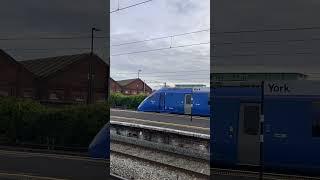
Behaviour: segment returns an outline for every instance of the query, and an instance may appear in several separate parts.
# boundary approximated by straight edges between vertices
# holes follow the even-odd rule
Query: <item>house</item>
[[[110,80],[112,89],[111,92],[119,92],[119,87],[121,87],[121,93],[127,95],[146,94],[148,94],[147,95],[152,93],[152,89],[143,81],[139,78],[135,78],[137,79],[130,79],[122,80],[118,81]]]
[[[21,64],[14,59],[8,54],[2,50],[0,48],[0,96],[24,97],[31,97],[33,93],[29,93],[34,91],[35,83],[35,75],[29,71]]]
[[[113,93],[121,93],[122,92],[122,88],[120,84],[112,78],[110,78],[110,92]]]
[[[43,103],[84,103],[86,102],[91,103],[99,101],[105,101],[109,90],[108,83],[106,83],[109,78],[109,65],[103,60],[96,55],[87,53],[54,57],[20,61],[16,61],[3,51],[0,51],[2,55],[0,59],[0,74],[2,79],[0,79],[0,91],[3,96],[12,96],[30,98],[37,100]],[[92,79],[89,81],[89,69],[91,63],[92,67]]]

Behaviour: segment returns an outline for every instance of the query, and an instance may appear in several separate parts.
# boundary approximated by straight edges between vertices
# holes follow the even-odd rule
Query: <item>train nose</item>
[[[142,103],[138,106],[137,111],[143,111],[143,103]]]
[[[109,142],[110,140],[109,135],[109,123],[105,125],[96,136],[90,144],[88,149],[89,153],[92,158],[99,158],[108,159],[109,157],[110,152],[109,151]]]

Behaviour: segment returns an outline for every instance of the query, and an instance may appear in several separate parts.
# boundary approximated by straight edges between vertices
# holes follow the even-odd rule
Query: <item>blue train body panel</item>
[[[267,128],[265,134],[265,158],[267,166],[292,169],[308,172],[320,172],[320,157],[319,153],[320,149],[320,138],[312,137],[312,128],[313,116],[316,114],[320,115],[320,113],[313,110],[312,105],[314,101],[320,102],[320,97],[313,97],[307,96],[302,98],[300,97],[280,97],[276,98],[272,97],[267,97],[265,104],[265,116]],[[285,135],[287,137],[278,137],[281,135]]]
[[[192,107],[191,109],[192,115],[206,116],[210,116],[209,95],[210,94],[209,90],[199,91],[195,91],[191,88],[163,88],[153,93],[142,102],[138,107],[138,111],[149,112],[161,112],[166,113],[185,114],[185,95],[190,94],[192,98]]]
[[[284,169],[305,172],[316,173],[320,172],[320,137],[312,137],[312,124],[315,117],[320,117],[320,109],[313,109],[312,102],[320,102],[320,95],[306,96],[271,96],[265,95],[264,100],[264,144],[263,148],[264,164],[266,168],[273,169]],[[211,163],[218,165],[236,166],[241,164],[239,155],[240,105],[244,103],[261,103],[261,88],[237,87],[222,87],[211,90],[213,98],[211,128]],[[230,127],[234,127],[233,132],[230,131]]]
[[[98,133],[93,140],[89,146],[89,155],[94,158],[98,158],[109,159],[110,153],[110,143],[109,128],[109,124],[106,124]]]

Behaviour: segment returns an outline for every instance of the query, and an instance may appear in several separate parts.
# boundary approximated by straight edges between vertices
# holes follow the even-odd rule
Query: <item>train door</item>
[[[259,164],[260,156],[260,104],[254,103],[241,103],[239,117],[238,143],[238,161],[240,164],[249,165],[257,165]]]
[[[191,114],[192,110],[192,95],[190,94],[185,94],[184,107],[184,114]]]
[[[165,93],[163,92],[160,93],[159,104],[159,109],[160,111],[164,111],[165,109]]]

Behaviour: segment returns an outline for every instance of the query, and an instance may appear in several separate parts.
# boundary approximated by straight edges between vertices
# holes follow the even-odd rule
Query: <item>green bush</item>
[[[120,94],[122,93],[112,93],[110,97],[110,102],[112,107],[120,107],[128,109],[137,109],[140,104],[147,96],[145,95],[129,95],[131,96]]]
[[[109,107],[105,104],[83,105],[67,106],[59,108],[52,108],[46,107],[36,102],[29,100],[24,100],[13,98],[0,98],[0,141],[7,143],[24,143],[47,144],[48,139],[57,146],[78,147],[87,147],[91,141],[98,132],[109,120]]]

